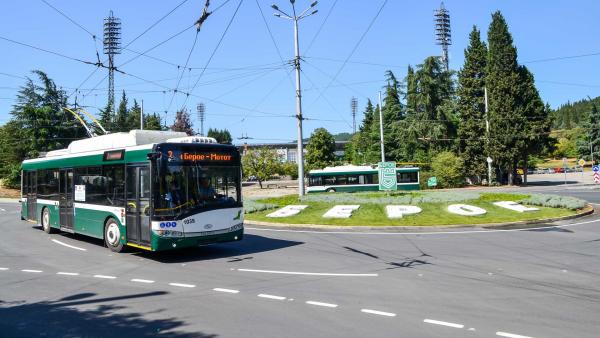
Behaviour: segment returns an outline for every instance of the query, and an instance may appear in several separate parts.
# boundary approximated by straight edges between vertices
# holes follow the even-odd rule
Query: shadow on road
[[[152,292],[105,298],[93,298],[96,293],[84,293],[72,295],[56,301],[46,301],[28,304],[21,302],[9,303],[0,301],[0,337],[32,337],[36,336],[57,337],[112,337],[116,336],[133,337],[147,337],[164,336],[180,338],[212,338],[218,335],[199,333],[187,333],[176,330],[187,323],[164,315],[162,319],[145,319],[141,313],[125,313],[126,307],[119,305],[106,303],[138,298],[142,298],[166,295],[168,292]],[[89,310],[78,309],[74,306],[83,305],[89,307],[93,304],[97,304],[97,308]]]
[[[139,256],[164,263],[182,263],[194,261],[208,260],[224,258],[232,258],[229,262],[236,262],[241,260],[252,259],[252,257],[246,257],[240,258],[240,256],[269,251],[282,249],[297,245],[304,244],[303,242],[292,241],[276,239],[255,235],[245,234],[242,241],[227,243],[210,245],[192,248],[188,248],[171,251],[159,252],[148,252],[142,251],[134,253]]]

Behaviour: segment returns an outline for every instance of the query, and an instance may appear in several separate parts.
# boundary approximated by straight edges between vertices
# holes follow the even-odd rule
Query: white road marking
[[[487,233],[510,232],[540,230],[551,228],[563,228],[600,222],[600,219],[568,224],[539,227],[516,229],[506,229],[484,230],[453,231],[421,232],[416,231],[410,232],[370,232],[358,231],[354,232],[350,231],[329,231],[307,230],[279,229],[273,229],[249,227],[245,227],[245,229],[250,230],[261,231],[301,233],[322,234],[358,235],[415,235],[419,236],[424,235],[449,235]],[[247,222],[251,224],[251,221]]]
[[[193,288],[196,286],[191,284],[175,283],[169,283],[169,285],[178,287]]]
[[[68,272],[58,272],[55,274],[60,275],[74,276],[78,276],[79,274],[80,273]]]
[[[460,324],[453,323],[449,322],[441,321],[429,319],[424,319],[425,324],[426,323],[439,325],[451,327],[456,328],[464,328],[464,325]]]
[[[532,337],[515,334],[503,332],[496,332],[496,335],[504,337],[515,338],[534,338]]]
[[[277,300],[284,300],[287,298],[285,297],[272,295],[266,294],[259,294],[258,297],[270,299]]]
[[[0,271],[4,271],[9,270],[9,268],[1,267],[0,266]]]
[[[63,246],[78,250],[83,251],[87,251],[87,249],[74,246],[64,243],[55,239],[52,239],[53,242]]]
[[[306,272],[284,271],[267,270],[245,269],[237,269],[237,271],[248,272],[268,273],[275,274],[303,275],[318,276],[329,276],[352,277],[376,277],[379,275],[375,273],[368,274],[370,273],[355,273],[357,274],[349,273],[326,273]]]
[[[149,284],[154,283],[154,281],[153,280],[139,279],[132,279],[129,281],[133,282]]]
[[[335,308],[339,305],[335,304],[328,303],[313,301],[306,301],[307,304],[318,306],[328,307],[333,308]]]
[[[23,271],[21,272],[36,273],[41,273],[44,271],[38,270],[24,269],[20,271]]]
[[[228,289],[222,288],[213,288],[213,291],[229,293],[235,294],[239,293],[239,290]]]
[[[5,212],[6,210],[2,208],[0,208],[0,211]]]
[[[391,317],[395,317],[396,315],[395,313],[385,312],[376,310],[368,309],[361,309],[361,312],[366,313],[385,316]]]
[[[118,277],[106,275],[93,275],[94,278],[111,279],[115,279]]]

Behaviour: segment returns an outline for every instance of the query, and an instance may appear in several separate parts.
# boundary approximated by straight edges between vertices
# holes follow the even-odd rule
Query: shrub
[[[244,214],[248,214],[265,210],[268,210],[278,208],[278,205],[266,203],[261,203],[254,200],[244,200]]]
[[[433,176],[436,176],[438,181],[438,186],[444,188],[459,187],[464,185],[465,181],[465,175],[463,165],[463,161],[453,153],[448,151],[444,151],[436,155],[433,160],[431,165]]]
[[[586,201],[573,197],[569,196],[565,196],[542,194],[532,194],[529,198],[523,199],[519,201],[520,203],[532,205],[548,207],[557,208],[564,208],[572,210],[582,209],[586,205]]]
[[[311,194],[302,197],[302,202],[316,202],[338,204],[380,204],[384,205],[397,204],[443,203],[446,202],[458,202],[477,199],[481,196],[476,192],[461,192],[439,191],[437,192],[424,192],[422,193],[408,192],[372,193],[333,193]]]

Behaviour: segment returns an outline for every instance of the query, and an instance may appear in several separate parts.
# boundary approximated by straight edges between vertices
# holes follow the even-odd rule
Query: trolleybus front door
[[[73,229],[73,220],[74,216],[73,207],[73,169],[64,169],[60,171],[59,196],[60,224],[61,228],[65,228],[69,230]]]
[[[126,196],[127,200],[126,225],[127,241],[130,242],[143,245],[150,245],[150,178],[150,167],[146,165],[144,166],[128,166],[126,174]]]
[[[25,179],[27,180],[27,186],[28,188],[26,192],[27,202],[27,218],[31,220],[38,220],[37,213],[37,173],[34,171],[30,171],[26,173]]]

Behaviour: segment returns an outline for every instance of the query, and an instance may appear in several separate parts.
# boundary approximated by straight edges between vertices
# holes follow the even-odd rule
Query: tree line
[[[495,180],[513,183],[517,168],[527,168],[530,158],[552,148],[550,107],[541,100],[531,72],[517,61],[517,51],[507,24],[501,12],[494,12],[487,34],[487,42],[482,40],[479,30],[475,25],[470,34],[463,67],[457,72],[445,70],[439,57],[431,56],[415,67],[409,65],[404,80],[400,81],[392,71],[387,71],[382,110],[384,135],[385,157],[388,161],[419,164],[430,164],[439,156],[447,157],[449,152],[461,160],[465,178],[477,184],[487,178],[486,160],[489,155],[493,161]],[[354,164],[380,162],[379,129],[379,107],[368,100],[364,113],[364,118],[357,133],[353,136],[346,150],[347,160]],[[487,90],[488,112],[484,109]]]
[[[49,151],[66,148],[73,141],[89,137],[88,133],[81,123],[79,119],[85,120],[85,116],[77,110],[77,106],[68,102],[69,96],[45,72],[38,70],[33,70],[33,78],[29,76],[17,93],[15,102],[10,113],[10,118],[4,125],[0,126],[0,178],[5,186],[16,187],[20,186],[20,165],[23,160],[29,158],[35,158]],[[140,128],[140,119],[144,118],[144,130],[167,130],[182,131],[190,135],[195,135],[189,113],[185,108],[180,109],[176,114],[173,124],[168,128],[158,113],[144,114],[140,105],[134,98],[132,105],[124,90],[117,108],[113,110],[113,102],[109,101],[104,109],[100,109],[99,122],[109,133],[120,132],[127,132],[131,130]],[[229,131],[210,128],[208,137],[215,137],[219,143],[231,143],[232,139]],[[97,125],[90,123],[91,132],[97,135],[104,133]]]

